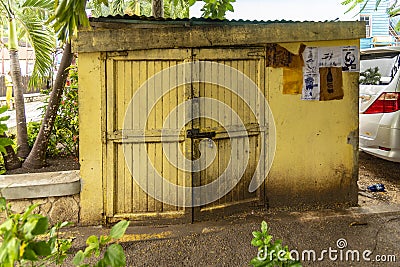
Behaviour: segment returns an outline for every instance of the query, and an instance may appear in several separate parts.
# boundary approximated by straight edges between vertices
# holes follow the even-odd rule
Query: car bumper
[[[392,128],[380,127],[377,134],[375,139],[365,136],[360,136],[359,141],[360,149],[365,152],[373,155],[387,160],[396,162],[400,162],[400,129]]]

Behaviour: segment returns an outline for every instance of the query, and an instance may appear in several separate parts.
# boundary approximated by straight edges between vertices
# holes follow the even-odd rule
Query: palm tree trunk
[[[11,50],[9,51],[11,63],[11,74],[13,82],[14,97],[15,103],[16,116],[17,140],[17,153],[18,157],[25,158],[28,156],[30,150],[28,145],[27,138],[28,140],[25,107],[23,92],[23,88],[22,84],[21,71],[20,69],[18,51],[16,50]]]
[[[13,83],[14,96],[16,113],[17,133],[17,153],[18,157],[25,158],[28,156],[30,150],[28,145],[27,138],[28,140],[27,130],[25,108],[23,93],[23,89],[22,82],[20,65],[18,53],[18,43],[16,27],[15,23],[15,19],[9,19],[9,52],[11,64],[11,75]]]
[[[15,153],[15,152],[12,146],[6,146],[5,149],[7,153],[5,154],[3,154],[3,157],[6,171],[7,170],[13,170],[21,167],[22,163],[21,162]]]
[[[164,13],[163,0],[152,0],[152,16],[157,17],[155,18],[160,18],[164,16]]]
[[[17,156],[12,146],[10,145],[5,147],[6,153],[2,153],[6,170],[13,170],[21,167],[22,163]],[[5,133],[2,135],[0,135],[0,137],[5,138],[7,138],[7,136]]]
[[[53,128],[63,91],[64,91],[65,84],[68,74],[68,68],[71,64],[73,58],[73,54],[71,50],[71,44],[70,42],[65,45],[62,58],[53,88],[50,95],[48,104],[45,115],[42,122],[37,138],[30,153],[28,157],[23,164],[24,168],[34,169],[43,167],[46,163],[46,159],[45,157],[50,135]]]

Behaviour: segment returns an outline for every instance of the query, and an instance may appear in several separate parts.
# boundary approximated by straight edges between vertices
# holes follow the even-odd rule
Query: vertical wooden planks
[[[229,157],[229,153],[227,153],[225,144],[227,140],[221,139],[213,141],[216,143],[216,147],[212,149],[217,149],[217,153],[216,160],[218,164],[218,169],[215,174],[215,178],[220,177],[224,172],[226,168],[226,157]],[[217,80],[218,84],[217,91],[217,100],[224,104],[227,104],[225,100],[225,89],[222,85],[225,81],[225,69],[221,68],[218,68],[217,75]],[[223,123],[225,122],[224,118],[225,114],[224,110],[217,108],[217,115],[219,127],[224,127]],[[224,183],[224,179],[219,179],[219,195],[222,195],[226,188],[226,183]],[[225,204],[227,201],[225,194],[218,200],[219,204]],[[225,61],[218,61],[219,64],[224,65]]]
[[[133,96],[136,93],[139,88],[141,84],[140,75],[140,61],[132,61],[132,87],[131,91]],[[132,212],[136,212],[140,210],[140,193],[141,189],[136,181],[140,178],[139,177],[135,177],[133,184],[132,195],[133,193],[132,204]],[[140,114],[137,112],[133,112],[133,114],[131,114],[133,118],[131,126],[132,128],[130,129],[138,129],[139,127],[139,118]],[[130,149],[130,152],[131,160],[133,160],[135,151],[137,144],[131,144],[129,145]],[[140,162],[136,161],[132,163],[132,168],[138,168],[139,163]]]
[[[105,181],[106,195],[105,201],[106,215],[110,217],[114,215],[115,211],[115,205],[116,199],[114,196],[115,181],[116,177],[115,170],[115,155],[114,146],[115,146],[113,142],[108,142],[106,148],[106,157],[105,162],[107,166],[106,173],[105,172],[106,177]],[[106,104],[107,106],[107,114],[106,127],[108,131],[114,129],[114,117],[110,111],[114,111],[115,109],[114,97],[116,88],[115,87],[115,80],[117,77],[115,74],[115,61],[112,59],[108,59],[106,62],[107,82],[106,98],[107,100]],[[106,135],[106,133],[103,134]]]
[[[138,164],[136,167],[139,172],[139,177],[137,178],[140,182],[140,184],[144,185],[144,189],[140,188],[139,193],[139,207],[138,211],[146,212],[148,210],[147,206],[148,200],[148,196],[146,192],[144,192],[148,190],[147,182],[148,184],[147,169],[147,150],[142,144],[138,144],[139,148],[139,157]],[[140,84],[143,84],[148,78],[148,61],[140,61],[139,66],[139,70]],[[139,107],[139,111],[143,111],[147,110],[147,102],[148,96],[149,84],[146,85],[146,91],[142,90],[140,96],[143,101],[140,101]],[[140,115],[138,123],[138,128],[134,129],[144,129],[147,122],[145,117]]]
[[[245,150],[243,137],[226,138],[221,135],[215,139],[212,149],[206,139],[194,139],[194,143],[198,143],[202,140],[202,157],[216,156],[208,167],[196,175],[180,170],[171,162],[184,161],[180,154],[185,155],[190,161],[193,154],[199,154],[197,146],[192,147],[193,140],[187,139],[182,143],[169,141],[162,143],[161,130],[179,130],[184,134],[187,129],[199,128],[201,132],[215,131],[220,135],[224,125],[229,129],[235,128],[240,122],[214,103],[206,105],[204,101],[200,101],[200,114],[204,114],[201,110],[207,110],[214,119],[204,118],[194,118],[182,128],[183,124],[177,120],[189,114],[178,113],[175,109],[178,105],[191,98],[205,97],[219,101],[232,108],[239,116],[244,124],[255,123],[256,121],[244,99],[231,92],[231,88],[236,87],[252,107],[259,104],[255,90],[250,90],[251,84],[235,71],[230,70],[230,66],[248,76],[259,84],[259,61],[246,58],[246,51],[232,49],[227,54],[228,58],[224,59],[223,52],[207,51],[204,56],[215,62],[228,67],[217,68],[213,65],[199,61],[196,73],[191,73],[181,68],[179,74],[175,71],[166,71],[152,83],[146,83],[149,78],[158,73],[183,61],[166,59],[174,53],[166,54],[163,50],[152,51],[147,54],[140,51],[129,53],[130,57],[117,56],[109,65],[107,71],[112,71],[113,81],[109,81],[109,88],[113,88],[117,92],[108,92],[107,100],[109,110],[116,110],[107,121],[107,132],[122,131],[125,111],[133,94],[145,83],[145,88],[139,96],[147,101],[141,101],[133,114],[133,120],[126,125],[133,132],[146,129],[145,148],[137,139],[134,134],[126,140],[129,144],[124,147],[130,151],[131,158],[135,158],[134,167],[138,172],[137,178],[143,186],[144,190],[139,187],[137,183],[132,181],[129,171],[125,166],[125,158],[121,143],[126,141],[112,141],[107,147],[108,154],[115,158],[112,168],[107,168],[110,177],[115,177],[112,185],[116,187],[107,193],[112,200],[114,210],[108,214],[132,214],[158,216],[164,214],[178,214],[175,212],[184,210],[187,216],[193,209],[178,208],[176,202],[171,205],[162,203],[149,195],[160,194],[176,201],[184,201],[192,196],[179,195],[178,191],[169,187],[157,178],[157,173],[172,184],[186,186],[197,186],[209,184],[225,172],[230,160],[232,168],[225,173],[231,184],[240,179],[239,184],[230,192],[214,202],[204,206],[204,210],[212,210],[245,202],[255,198],[256,194],[247,192],[249,182],[256,166],[257,156],[258,136],[250,137],[250,148]],[[171,89],[155,105],[146,119],[142,112],[150,108],[149,103],[153,103],[160,90]],[[243,162],[249,156],[248,166],[243,177],[239,177],[239,162]],[[212,80],[218,84],[204,83],[191,83],[191,79]],[[226,191],[228,184],[218,181],[219,193]],[[169,149],[171,159],[166,158],[164,149]],[[231,146],[240,146],[231,155]],[[147,168],[147,157],[154,167]],[[179,112],[195,112],[186,108]],[[185,81],[185,85],[177,86],[177,83]],[[198,181],[192,181],[192,177],[198,177]],[[171,119],[165,124],[168,115]],[[133,152],[138,154],[133,157]]]
[[[169,102],[170,107],[169,111],[165,116],[169,115],[172,119],[169,122],[168,129],[177,129],[178,127],[177,116],[178,114],[176,109],[174,109],[178,107],[178,96],[177,89],[175,85],[174,79],[169,79],[169,88],[174,88],[170,92],[169,98],[170,104]],[[169,175],[169,181],[173,184],[178,184],[178,174],[177,167],[172,164],[170,160],[168,161]],[[166,144],[170,152],[171,157],[173,157],[175,162],[177,161],[178,151],[178,142],[169,142]],[[176,199],[177,195],[177,191],[172,191],[172,189],[169,193],[171,199]],[[170,207],[173,211],[177,210],[178,202],[174,202],[175,205]],[[175,74],[168,71],[169,75],[168,76]]]
[[[156,96],[156,91],[160,89],[161,83],[161,79],[156,79],[154,83],[151,83],[147,89],[148,95],[147,102],[151,103],[155,100]],[[155,180],[156,180],[154,167],[147,170],[147,176],[146,174],[148,185],[147,183],[149,193],[154,195],[155,191]],[[155,165],[153,164],[157,161],[156,157],[156,144],[150,142],[146,143],[147,149],[147,156],[149,160],[150,164]],[[148,64],[147,78],[151,77],[159,71],[161,62],[152,61],[148,61],[147,66]],[[154,109],[152,109],[147,119],[147,125],[146,129],[149,131],[156,130],[156,114]],[[147,198],[148,203],[147,204],[147,211],[155,211],[155,199],[149,195]],[[148,107],[149,109],[152,107]]]
[[[113,115],[114,117],[114,131],[122,128],[122,122],[124,115],[124,85],[125,67],[123,61],[116,61],[116,67],[115,71],[116,81],[115,96],[114,107],[115,111]],[[116,188],[118,197],[116,203],[116,212],[124,212],[125,197],[124,186],[124,168],[119,167],[121,162],[125,159],[123,153],[121,153],[122,147],[120,144],[116,144],[115,149],[117,165],[115,166],[116,176]]]
[[[183,170],[178,170],[177,179],[178,177],[177,183],[179,186],[183,186],[190,187],[191,185],[191,172],[186,172]],[[178,163],[183,167],[187,153],[185,146],[185,142],[177,144],[179,151],[176,152],[180,154]],[[183,103],[186,101],[185,88],[184,84],[176,87],[177,93],[177,101],[178,105]],[[177,198],[180,203],[182,207],[185,202],[186,198],[190,198],[192,196],[188,196],[178,190],[177,194]],[[179,123],[178,118],[185,118],[186,116],[185,109],[181,109],[180,113],[176,114],[177,118],[177,123]],[[174,77],[171,77],[171,84],[177,84],[178,79],[181,74],[177,73]],[[179,124],[184,128],[179,129],[181,133],[185,134],[187,129],[186,125],[182,125],[183,123]],[[175,66],[179,62],[173,61],[169,62],[169,66]],[[183,210],[186,208],[181,207],[177,210]]]
[[[239,174],[239,167],[236,163],[239,157],[240,152],[234,149],[231,154],[232,166],[232,180],[237,181],[240,179]],[[232,109],[240,116],[239,109],[239,102],[241,101],[240,97],[236,94],[232,94],[232,98],[231,105]],[[232,88],[237,88],[238,91],[241,85],[239,82],[238,72],[234,71],[232,75],[232,80],[231,84]],[[236,185],[232,191],[232,201],[239,201],[240,198],[239,187]],[[232,148],[238,148],[239,146],[238,138],[231,138]],[[238,70],[239,68],[239,62],[235,60],[231,63],[233,69]],[[235,117],[231,119],[233,125],[239,125],[239,117]]]
[[[132,61],[124,61],[124,70],[125,68],[124,77],[124,85],[123,92],[120,93],[123,97],[123,109],[119,114],[123,116],[121,119],[120,126],[122,129],[125,117],[125,112],[132,97]],[[120,166],[121,170],[122,168],[124,172],[123,178],[124,176],[124,200],[123,198],[124,206],[124,212],[128,213],[132,212],[132,196],[133,180],[127,165],[125,164],[120,164],[123,162],[125,163],[125,158],[123,157],[119,160]],[[122,145],[119,145],[119,150],[120,150],[119,154],[128,155],[130,156],[130,153],[124,153]],[[127,116],[126,120],[128,120],[127,124],[130,125],[132,124],[131,116]],[[129,151],[131,148],[124,147]],[[129,156],[128,160],[131,160]]]
[[[231,67],[232,63],[231,59],[223,62],[226,66],[224,73],[224,78],[228,88],[224,88],[224,103],[232,108],[232,85],[233,81],[232,76],[232,71]],[[231,145],[232,139],[225,139],[224,142],[224,146],[223,148],[225,152],[224,155],[224,168],[227,168],[230,163],[233,164],[230,159],[231,159]],[[233,176],[232,168],[229,168],[226,172],[226,176],[229,180],[229,182],[226,186],[232,187],[233,183],[232,174]],[[223,119],[228,125],[232,125],[232,115],[229,113],[223,115]],[[225,203],[232,203],[232,195],[233,191],[231,190],[225,197]],[[225,170],[220,170],[220,172],[225,171]]]

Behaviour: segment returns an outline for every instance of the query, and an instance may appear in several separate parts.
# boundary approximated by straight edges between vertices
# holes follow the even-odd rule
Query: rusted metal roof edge
[[[337,20],[333,21],[306,21],[280,20],[245,20],[241,19],[235,20],[203,18],[198,18],[194,17],[190,18],[156,18],[152,16],[148,17],[147,16],[127,15],[122,16],[120,15],[112,16],[110,15],[105,17],[91,17],[89,22],[95,22],[119,23],[142,24],[175,24],[190,23],[191,25],[220,24],[240,24],[238,25],[247,24],[260,24],[283,23],[287,23],[310,22],[338,22]]]

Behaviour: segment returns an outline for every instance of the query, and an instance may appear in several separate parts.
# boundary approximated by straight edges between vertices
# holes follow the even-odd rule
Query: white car
[[[390,161],[400,162],[400,61],[400,47],[383,47],[381,48],[373,48],[361,50],[360,57],[360,90],[359,113],[359,139],[360,149],[365,152]],[[380,77],[376,75],[376,70],[380,75]]]

